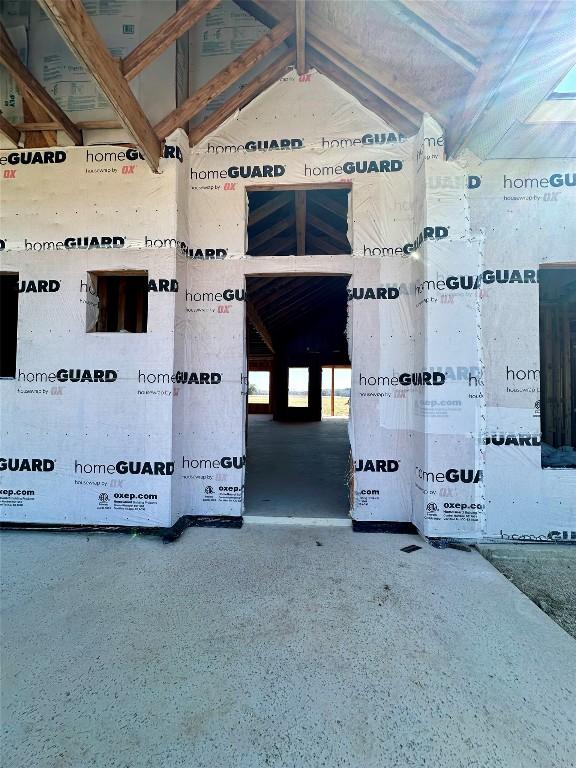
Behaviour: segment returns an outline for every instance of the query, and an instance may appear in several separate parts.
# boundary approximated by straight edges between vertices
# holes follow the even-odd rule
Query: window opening
[[[288,408],[308,408],[309,392],[309,369],[304,367],[290,367],[288,371]]]
[[[146,272],[130,273],[99,273],[88,273],[91,280],[91,293],[96,295],[98,299],[98,312],[96,321],[88,322],[88,330],[102,332],[118,332],[145,333],[147,329],[148,299],[148,277]]]
[[[249,371],[248,376],[248,404],[269,405],[270,401],[270,371]]]
[[[351,385],[351,368],[339,366],[328,366],[322,368],[322,418],[331,417],[349,418]]]

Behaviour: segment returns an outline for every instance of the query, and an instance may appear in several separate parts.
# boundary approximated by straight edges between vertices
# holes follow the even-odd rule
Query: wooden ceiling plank
[[[249,250],[252,252],[259,249],[261,247],[271,239],[283,232],[290,227],[294,226],[295,220],[294,214],[293,213],[288,216],[275,223],[275,224],[265,229],[263,232],[249,240]]]
[[[249,211],[248,224],[248,228],[258,223],[273,213],[279,210],[292,201],[291,195],[287,192],[279,192],[281,193],[276,193],[274,197],[256,209]]]
[[[281,251],[286,251],[292,246],[291,250],[295,253],[295,248],[296,244],[293,236],[283,238],[275,238],[274,243],[266,252],[265,256],[274,256]]]
[[[479,68],[479,61],[463,45],[454,45],[450,40],[441,35],[422,18],[411,9],[410,3],[398,0],[386,3],[386,11],[412,30],[424,40],[453,61],[463,69],[472,74],[476,74]]]
[[[432,28],[445,39],[465,51],[480,62],[490,40],[483,35],[456,15],[447,9],[446,4],[433,0],[395,0]]]
[[[319,206],[341,218],[347,218],[347,207],[338,202],[331,196],[324,196],[321,191],[317,191],[312,201],[315,205]]]
[[[295,192],[295,213],[296,225],[297,247],[296,255],[301,256],[305,255],[306,251],[306,191],[299,190]]]
[[[258,297],[255,301],[260,311],[269,304],[297,292],[299,290],[299,286],[294,285],[295,281],[300,282],[300,278],[284,278],[282,281],[282,286],[281,288],[266,296],[262,297]],[[294,237],[290,237],[290,242],[294,241]],[[285,287],[290,283],[292,283],[288,289]]]
[[[342,253],[342,244],[333,240],[329,235],[325,235],[322,239],[316,235],[310,234],[309,237],[312,249],[313,247],[312,255],[337,255]],[[324,243],[324,238],[328,244]]]
[[[313,213],[309,213],[308,218],[308,222],[317,229],[328,235],[337,242],[342,239],[347,241],[347,234],[335,228],[329,223]]]
[[[291,299],[275,306],[273,312],[267,316],[268,322],[276,321],[283,315],[289,315],[291,322],[294,318],[293,316],[297,309],[299,312],[302,305],[307,303],[317,294],[326,290],[324,283],[314,283],[312,287]]]
[[[39,0],[42,6],[70,48],[94,78],[120,118],[124,126],[134,138],[140,151],[154,172],[158,171],[161,149],[161,144],[153,129],[120,70],[83,6],[81,0]]]
[[[238,110],[243,108],[253,99],[279,79],[290,65],[294,63],[295,55],[294,51],[289,51],[271,64],[260,74],[228,99],[223,105],[204,120],[199,126],[192,128],[189,135],[191,147],[196,144],[213,131],[217,129],[224,121]]]
[[[164,22],[124,58],[121,63],[122,72],[128,81],[135,77],[208,13],[218,4],[219,0],[189,0],[186,4]]]
[[[246,301],[246,309],[247,317],[249,321],[258,333],[266,345],[273,354],[275,352],[272,338],[254,305],[248,298]]]
[[[8,121],[0,112],[0,131],[15,147],[19,147],[20,137],[20,130]]]
[[[0,22],[0,62],[5,66],[16,82],[23,96],[28,95],[30,100],[41,106],[46,114],[54,120],[69,137],[74,145],[82,145],[82,133],[39,82],[28,70],[22,62],[3,25]]]
[[[295,4],[296,24],[296,68],[299,75],[305,74],[307,70],[306,65],[306,0],[296,0]]]
[[[294,32],[295,26],[295,19],[291,17],[279,23],[199,89],[195,93],[163,119],[155,128],[159,137],[164,138],[174,130],[180,127],[197,114],[214,98],[224,92],[266,55],[281,45],[288,36]],[[41,0],[45,2],[55,2],[55,0]]]
[[[420,112],[417,121],[413,122],[408,120],[380,98],[353,77],[349,75],[330,61],[313,50],[308,55],[309,64],[330,79],[368,109],[380,117],[385,123],[398,132],[408,136],[414,135],[418,130],[418,126],[421,120]]]
[[[469,89],[462,108],[454,117],[448,127],[446,143],[449,157],[453,157],[479,128],[485,111],[493,104],[511,72],[518,58],[529,45],[540,24],[550,11],[554,12],[559,7],[554,0],[531,0],[526,2],[509,18],[507,23],[494,40],[492,46]],[[534,72],[514,71],[513,82],[516,86],[522,77],[534,77]],[[550,50],[540,50],[537,56],[545,56],[553,57],[555,53],[552,40],[550,40]],[[503,122],[502,137],[509,126]],[[560,15],[558,22],[563,21]],[[547,94],[543,92],[542,99]]]

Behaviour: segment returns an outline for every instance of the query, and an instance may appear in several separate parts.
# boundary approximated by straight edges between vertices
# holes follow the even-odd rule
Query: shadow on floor
[[[349,512],[349,494],[347,480],[349,457],[348,419],[332,418],[318,422],[296,423],[275,422],[268,416],[250,415],[248,423],[247,458],[245,482],[245,513],[251,515],[314,517],[347,517]]]

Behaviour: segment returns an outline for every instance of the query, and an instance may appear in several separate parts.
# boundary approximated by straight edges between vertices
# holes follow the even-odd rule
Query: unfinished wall
[[[4,180],[2,271],[19,271],[21,279],[50,276],[62,282],[57,294],[20,294],[19,370],[45,373],[73,367],[117,369],[119,378],[110,384],[50,382],[42,387],[18,381],[1,381],[6,455],[54,458],[54,472],[0,472],[2,489],[35,488],[33,500],[4,496],[3,519],[164,524],[185,514],[241,516],[245,452],[246,363],[244,290],[246,274],[350,274],[349,324],[352,383],[350,439],[355,466],[353,516],[359,520],[413,521],[425,535],[471,538],[507,535],[547,536],[552,531],[575,531],[576,470],[541,470],[539,445],[485,445],[491,434],[539,435],[538,382],[511,387],[509,373],[539,369],[537,264],[546,261],[576,261],[567,248],[575,233],[569,213],[576,187],[549,185],[537,201],[531,182],[517,201],[518,185],[503,186],[505,178],[551,178],[568,170],[560,160],[534,164],[494,160],[465,166],[444,162],[442,131],[427,117],[418,136],[405,140],[325,78],[313,72],[302,80],[292,72],[189,152],[179,132],[168,143],[180,150],[162,161],[162,175],[153,176],[143,161],[114,158],[120,147],[66,149],[65,162],[22,166],[6,159],[2,167],[17,174]],[[246,257],[247,185],[351,182],[351,256]],[[148,335],[87,334],[80,282],[90,269],[148,268],[150,277],[176,278],[178,292],[150,294]],[[114,472],[78,473],[75,462],[113,466],[121,459],[174,462],[172,476],[121,476]],[[51,243],[90,233],[123,237],[122,248],[82,250],[27,247],[27,243]],[[159,498],[143,509],[116,504],[113,493],[153,492]],[[291,147],[280,150],[266,142],[283,140]],[[102,160],[88,160],[87,152],[102,154]]]

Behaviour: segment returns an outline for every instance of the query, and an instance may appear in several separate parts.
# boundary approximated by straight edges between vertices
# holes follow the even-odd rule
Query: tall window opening
[[[14,378],[16,374],[18,311],[18,274],[0,273],[0,378]]]
[[[330,366],[322,368],[322,418],[330,417],[349,418],[351,387],[351,367],[347,366]]]
[[[290,367],[288,370],[288,408],[308,408],[309,402],[309,369],[304,367]]]
[[[576,468],[576,266],[551,267],[546,265],[540,268],[539,286],[540,294],[540,407],[542,442],[541,448],[542,468]]]

